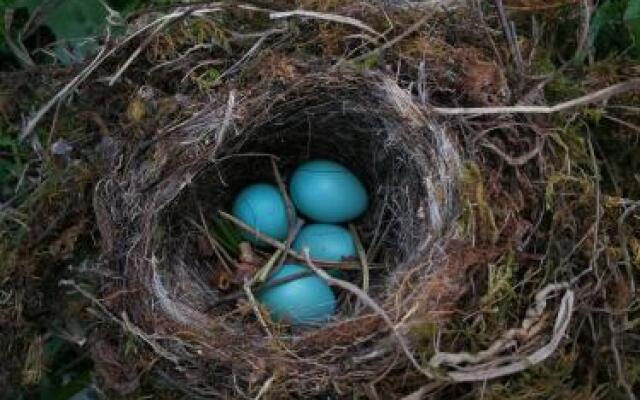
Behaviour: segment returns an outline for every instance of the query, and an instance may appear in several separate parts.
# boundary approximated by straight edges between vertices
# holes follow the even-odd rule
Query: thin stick
[[[122,327],[124,331],[129,332],[146,343],[160,356],[176,364],[179,363],[178,358],[151,337],[147,335],[139,328],[129,321],[127,315],[123,310],[122,315],[122,320],[109,311],[106,306],[89,292],[83,289],[73,280],[60,280],[58,283],[59,286],[70,286],[96,306],[97,306],[102,313],[107,316],[113,321]]]
[[[275,373],[266,381],[265,382],[260,389],[254,400],[259,400],[268,392],[272,385],[276,377]]]
[[[294,11],[274,12],[269,14],[270,19],[277,19],[295,17],[305,17],[329,21],[350,25],[366,31],[379,37],[382,37],[382,35],[369,26],[354,18],[333,14],[302,10],[292,10]]]
[[[209,233],[209,228],[204,217],[204,215],[201,208],[199,206],[199,211],[201,220],[203,225],[199,229],[203,230],[210,242],[210,244],[217,246],[220,250],[221,254],[231,263],[233,262],[233,259],[226,250],[219,242],[216,238],[212,237]],[[192,223],[196,223],[193,220]],[[232,272],[229,269],[228,272]]]
[[[362,289],[365,293],[368,292],[369,286],[369,271],[367,257],[366,252],[363,246],[358,233],[355,226],[351,222],[349,225],[349,229],[353,237],[356,247],[359,259],[361,263],[362,269]]]
[[[370,247],[367,253],[367,259],[368,263],[372,263],[376,258],[379,254],[382,248],[382,244],[384,240],[387,236],[390,231],[392,224],[388,223],[379,237]]]
[[[347,61],[358,62],[364,60],[373,55],[379,54],[381,52],[393,46],[404,39],[417,30],[424,24],[425,24],[432,15],[426,15],[412,25],[406,30],[381,46],[368,52]],[[341,61],[336,64],[338,65],[344,60],[339,60]]]
[[[129,67],[133,62],[152,41],[156,36],[160,32],[168,26],[173,23],[187,17],[191,14],[197,15],[201,15],[209,13],[213,13],[223,10],[220,8],[209,8],[199,9],[189,8],[189,9],[167,15],[162,17],[148,25],[147,28],[155,24],[159,24],[150,34],[136,49],[114,75],[108,80],[108,85],[112,86]]]
[[[552,106],[541,106],[525,105],[490,107],[471,107],[467,108],[463,107],[452,108],[442,107],[434,107],[427,109],[435,114],[448,115],[483,115],[506,114],[549,114],[563,111],[577,107],[608,99],[615,96],[629,92],[640,90],[640,77],[619,83],[583,96]]]
[[[258,50],[264,43],[268,36],[262,36],[252,46],[239,60],[226,70],[224,71],[217,77],[216,82],[221,82],[223,78],[225,78],[240,69],[240,66],[256,54]]]
[[[273,336],[268,326],[268,325],[263,317],[257,302],[253,293],[251,289],[250,282],[249,280],[246,280],[243,286],[244,291],[251,305],[255,315],[265,331],[269,338],[272,338]]]
[[[502,0],[494,0],[498,13],[503,30],[504,33],[510,48],[510,50],[515,61],[517,66],[518,72],[522,73],[523,69],[523,62],[521,54],[518,46],[513,27],[508,20],[504,8]]]
[[[289,250],[291,250],[291,246],[301,228],[302,228],[305,222],[301,219],[297,219],[297,220],[294,226],[290,228],[285,242],[284,244],[285,248],[282,252],[282,256],[278,262],[276,270],[282,266],[286,260],[287,256]]]
[[[23,63],[29,67],[35,67],[35,63],[30,56],[20,41],[20,46],[14,43],[10,30],[12,24],[14,11],[13,9],[7,9],[4,13],[4,35],[5,41],[16,57]]]
[[[271,156],[270,160],[272,167],[273,172],[279,189],[284,200],[286,206],[288,222],[290,230],[296,225],[297,221],[295,209],[290,198],[288,194],[284,183],[280,173],[275,159]]]
[[[308,271],[302,271],[276,279],[273,279],[264,284],[260,286],[257,290],[261,291],[269,289],[300,279],[311,276],[315,276],[314,272]]]
[[[432,379],[436,377],[436,372],[429,367],[425,368],[417,361],[410,349],[405,339],[396,328],[387,313],[365,292],[352,283],[338,279],[333,278],[324,271],[315,266],[309,255],[308,249],[304,248],[304,252],[306,263],[318,276],[324,280],[331,286],[336,286],[353,294],[382,318],[385,323],[389,328],[396,339],[405,355],[414,367],[422,374]]]
[[[186,13],[178,15],[171,15],[159,24],[143,42],[139,45],[125,62],[116,72],[113,76],[109,79],[108,86],[113,86],[116,82],[148,45],[149,45],[159,32],[175,21],[185,16]]]
[[[298,253],[291,249],[287,249],[285,244],[269,236],[257,231],[233,216],[221,210],[218,212],[221,217],[228,220],[243,230],[253,235],[272,246],[285,251],[290,256],[300,261],[305,261],[305,258],[302,254]],[[359,261],[330,262],[314,260],[314,262],[324,268],[335,268],[349,270],[356,270],[361,268],[361,265]],[[378,264],[370,264],[368,268],[373,269],[381,268]]]
[[[264,266],[259,269],[254,276],[251,281],[251,286],[256,282],[260,283],[265,281],[274,265],[281,255],[283,251],[281,249],[277,249]]]
[[[198,225],[192,218],[187,220],[204,235],[205,235],[208,241],[211,248],[221,263],[226,272],[232,274],[231,268],[229,266],[228,262],[232,262],[232,260],[228,254],[216,240],[209,234],[208,229],[205,224],[205,227]]]
[[[109,56],[105,54],[107,47],[105,44],[96,56],[88,66],[67,84],[52,98],[42,107],[36,113],[29,121],[20,134],[20,140],[22,141],[30,135],[38,123],[56,103],[60,101],[71,91],[79,85]],[[109,42],[110,32],[107,28],[107,35],[105,41]]]
[[[278,268],[283,265],[286,259],[287,253],[291,248],[291,245],[300,230],[304,224],[304,220],[297,218],[294,206],[288,194],[275,159],[272,157],[270,160],[275,178],[279,189],[284,200],[287,214],[288,226],[288,232],[285,244],[285,248],[282,256],[278,263]]]

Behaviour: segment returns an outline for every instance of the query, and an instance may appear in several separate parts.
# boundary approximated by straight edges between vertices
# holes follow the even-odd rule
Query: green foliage
[[[37,12],[41,19],[40,26],[46,28],[55,38],[53,50],[57,62],[67,65],[84,60],[95,52],[98,46],[98,39],[105,33],[111,8],[125,15],[147,6],[164,6],[174,3],[179,3],[179,0],[153,0],[149,1],[141,0],[0,0],[0,14],[4,15],[5,11],[10,8],[15,10],[24,9],[30,15]],[[4,36],[4,18],[0,18],[0,54],[4,61],[12,58],[12,54],[7,45]],[[119,34],[122,30],[120,26],[111,26],[111,34]],[[13,30],[21,28],[14,22]]]
[[[15,186],[20,178],[24,169],[27,155],[23,148],[19,144],[16,135],[4,130],[0,129],[0,200],[11,197],[14,191]]]
[[[29,389],[25,388],[18,392],[17,399],[65,400],[69,399],[84,388],[88,387],[91,382],[91,372],[93,367],[92,363],[87,356],[79,353],[75,346],[57,336],[53,336],[45,342],[43,348],[43,360],[45,363],[45,372],[37,383],[35,387]]]
[[[69,350],[67,344],[57,337],[54,337],[45,344],[45,356],[55,367],[51,373],[44,375],[39,385],[38,390],[41,399],[54,400],[66,400],[88,385],[91,379],[90,374],[91,363],[88,361],[84,361],[72,368],[68,368],[71,362],[77,362],[77,354]]]
[[[99,0],[68,0],[60,1],[18,0],[11,6],[15,8],[25,8],[29,13],[40,12],[43,18],[42,25],[47,27],[52,32],[56,39],[56,44],[53,49],[58,61],[67,65],[77,61],[82,61],[93,53],[97,47],[97,39],[103,32],[106,26],[106,19],[108,12],[104,4]]]
[[[594,13],[590,23],[589,36],[589,42],[591,49],[595,52],[596,58],[604,58],[612,54],[624,53],[636,58],[640,58],[640,0],[604,0]]]
[[[224,246],[226,250],[235,255],[239,255],[239,245],[243,240],[236,228],[230,222],[220,218],[215,218],[214,221],[215,225],[212,230],[212,234],[218,242]]]
[[[517,294],[515,291],[514,272],[518,269],[518,265],[514,255],[511,251],[499,264],[489,264],[489,275],[487,292],[480,300],[482,307],[489,312],[497,316],[498,321],[504,321],[507,314],[513,310],[513,306],[517,299]]]
[[[640,54],[640,0],[630,0],[628,5],[623,16],[623,20],[633,40],[633,45],[637,54]]]

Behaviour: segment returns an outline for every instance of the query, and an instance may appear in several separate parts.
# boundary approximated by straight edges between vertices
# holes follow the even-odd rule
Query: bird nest
[[[106,261],[103,267],[118,273],[119,280],[105,286],[104,296],[117,299],[109,308],[118,305],[146,339],[162,350],[162,365],[172,371],[188,369],[190,378],[201,385],[250,387],[275,374],[283,376],[281,391],[310,394],[333,387],[346,392],[350,385],[371,380],[404,361],[396,357],[383,312],[414,321],[443,300],[431,279],[443,269],[442,249],[456,211],[455,195],[460,168],[460,152],[446,129],[431,120],[394,81],[381,74],[317,73],[305,76],[292,85],[251,96],[231,91],[225,104],[208,104],[186,121],[165,131],[135,160],[105,177],[97,187],[95,202]],[[253,298],[248,279],[259,271],[221,255],[208,232],[219,212],[230,209],[231,197],[250,182],[283,180],[272,170],[272,161],[284,173],[308,158],[330,158],[345,164],[363,179],[371,195],[371,208],[356,226],[369,263],[338,263],[351,281],[363,287],[354,293],[342,287],[338,312],[326,326],[310,328],[291,328],[271,323]],[[252,261],[255,267],[271,257],[268,250]],[[375,302],[380,308],[371,309],[368,302]],[[446,293],[447,299],[460,293]],[[283,241],[277,248],[287,249]]]
[[[487,56],[492,50],[472,32],[478,16],[456,2],[446,2],[463,24],[436,26],[426,36],[422,29],[427,19],[443,17],[428,5],[426,16],[412,8],[388,7],[396,36],[381,41],[380,29],[389,21],[375,7],[349,2],[334,13],[298,11],[272,12],[253,5],[198,5],[133,18],[126,38],[111,43],[24,128],[26,137],[45,113],[93,74],[110,75],[95,82],[111,84],[108,89],[80,91],[92,110],[86,124],[100,131],[98,177],[93,194],[93,209],[100,242],[99,256],[72,279],[61,282],[90,299],[94,316],[108,323],[91,334],[91,355],[104,387],[125,395],[136,389],[144,372],[192,396],[220,398],[338,396],[363,393],[372,398],[384,394],[421,396],[438,389],[454,396],[453,382],[479,382],[516,373],[550,358],[567,332],[574,309],[576,273],[565,251],[578,248],[586,236],[594,198],[592,175],[574,176],[575,143],[553,134],[551,117],[526,118],[497,107],[512,96],[504,69]],[[271,248],[230,250],[220,245],[216,229],[246,229],[227,213],[237,192],[250,183],[267,181],[286,189],[290,171],[301,162],[313,158],[335,159],[363,180],[371,200],[368,212],[352,225],[359,247],[359,259],[333,263],[315,261],[290,249],[290,241],[270,240]],[[265,270],[288,260],[304,263],[336,290],[339,310],[323,326],[301,327],[273,322],[255,297]],[[607,218],[596,212],[599,224],[618,224],[618,209]],[[333,278],[323,271],[332,268],[344,269],[344,279]],[[250,26],[247,32],[233,32],[233,28]],[[92,289],[77,283],[86,278]]]

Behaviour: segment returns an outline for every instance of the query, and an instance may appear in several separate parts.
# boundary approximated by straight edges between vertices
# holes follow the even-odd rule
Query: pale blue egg
[[[353,238],[350,232],[342,226],[331,224],[310,224],[303,227],[292,244],[292,249],[301,254],[304,248],[308,248],[310,257],[314,260],[332,262],[337,262],[349,259],[355,259],[357,255],[355,243]],[[345,279],[345,275],[340,269],[330,269],[329,274],[335,278]]]
[[[233,215],[257,231],[280,241],[286,239],[288,232],[288,222],[286,205],[282,195],[278,188],[274,185],[263,183],[257,183],[249,186],[245,188],[236,196],[232,210]],[[265,246],[266,244],[254,235],[244,231],[242,233],[244,238],[259,246]]]
[[[318,325],[327,321],[336,311],[336,299],[334,293],[325,281],[316,275],[307,267],[296,264],[285,264],[270,277],[265,284],[265,288],[258,291],[257,298],[269,311],[271,318],[275,321],[297,325]],[[303,273],[310,273],[311,275],[298,278],[275,286],[271,286],[279,280]]]
[[[293,173],[290,184],[290,197],[298,211],[315,221],[327,223],[336,223],[345,222],[358,217],[368,208],[368,195],[362,182],[350,171],[340,164],[329,160],[313,160],[301,164]]]

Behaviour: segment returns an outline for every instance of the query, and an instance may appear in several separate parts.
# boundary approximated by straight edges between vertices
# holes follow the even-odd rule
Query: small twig
[[[278,263],[278,268],[283,265],[284,262],[294,240],[300,230],[304,224],[304,220],[297,218],[294,206],[289,196],[285,185],[278,168],[275,158],[271,157],[270,160],[275,179],[278,187],[284,200],[287,214],[288,226],[288,232],[286,240],[284,244],[285,248],[282,256]]]
[[[483,140],[481,143],[482,146],[492,151],[505,160],[509,165],[514,166],[522,166],[528,163],[532,159],[538,155],[542,151],[544,144],[544,140],[540,136],[536,136],[536,145],[533,149],[526,153],[522,155],[518,156],[512,156],[506,153],[501,149],[494,144],[487,140]]]
[[[219,260],[220,260],[224,268],[229,274],[233,274],[233,273],[228,263],[233,263],[233,259],[224,248],[210,233],[208,226],[205,219],[201,208],[199,208],[199,212],[201,220],[202,225],[197,224],[194,220],[188,219],[190,223],[204,235],[205,235],[209,243],[209,244]]]
[[[266,280],[276,262],[280,257],[283,252],[281,249],[277,249],[274,253],[269,259],[256,273],[253,277],[251,281],[251,285],[257,282],[261,283]]]
[[[265,382],[260,389],[254,400],[259,400],[268,392],[272,385],[276,377],[275,373],[266,381]]]
[[[215,135],[216,144],[212,152],[214,155],[221,144],[233,120],[233,112],[235,108],[236,94],[236,90],[232,89],[228,94],[227,105],[222,123],[217,127],[217,131]],[[198,136],[192,139],[181,141],[180,144],[185,145],[196,143],[206,138],[213,131],[210,129],[204,129]]]
[[[280,259],[278,262],[277,267],[278,268],[282,266],[286,260],[289,250],[291,250],[291,246],[293,242],[298,234],[300,230],[304,225],[304,221],[301,219],[297,219],[296,223],[290,228],[286,239],[284,245],[285,246]]]
[[[367,259],[366,252],[363,246],[356,228],[351,222],[349,228],[356,246],[357,253],[362,266],[362,289],[365,293],[368,292],[369,286],[369,272],[368,263]]]
[[[367,259],[368,263],[372,263],[378,256],[382,248],[382,245],[385,239],[391,230],[392,224],[388,223],[377,240],[373,240],[367,253]]]
[[[139,337],[143,341],[147,343],[158,355],[176,364],[178,363],[178,359],[172,354],[152,338],[148,336],[139,328],[133,324],[129,320],[125,312],[122,313],[122,319],[118,318],[108,310],[106,306],[89,292],[83,289],[73,280],[60,280],[58,283],[59,286],[66,286],[71,287],[96,306],[97,306],[102,313],[114,322],[122,327],[125,332],[129,332],[135,336]]]
[[[265,242],[272,246],[277,248],[285,252],[290,256],[300,261],[305,261],[305,258],[302,254],[298,253],[291,249],[287,249],[285,244],[263,233],[257,231],[240,220],[233,216],[223,211],[218,211],[221,217],[228,220],[243,230],[255,236],[256,238]],[[314,260],[314,262],[324,268],[335,268],[349,270],[354,270],[361,269],[361,265],[359,261],[328,262],[324,261]],[[370,264],[368,268],[373,269],[380,268],[380,266],[375,264]]]
[[[419,20],[406,29],[406,30],[381,46],[368,52],[361,55],[348,60],[352,62],[358,62],[366,59],[371,56],[376,55],[385,50],[395,45],[419,29],[423,25],[428,21],[431,15],[425,15]],[[338,65],[344,60],[339,60],[341,61],[336,64]]]
[[[608,99],[615,96],[629,92],[640,90],[640,77],[619,83],[583,96],[552,106],[544,106],[522,105],[510,106],[488,107],[456,107],[452,108],[442,107],[434,107],[427,109],[434,113],[444,115],[483,115],[506,114],[549,114],[563,111],[577,107]]]
[[[189,12],[182,12],[184,13],[171,14],[165,17],[151,33],[132,53],[124,63],[109,80],[108,85],[112,87],[120,77],[129,67],[142,52],[152,41],[156,36],[161,31],[172,23],[187,16]]]
[[[224,78],[234,73],[241,68],[239,67],[256,54],[260,48],[267,38],[269,36],[263,36],[258,39],[250,49],[237,61],[230,67],[226,70],[221,73],[216,80],[216,82],[220,82]]]
[[[14,11],[13,9],[7,9],[4,13],[4,36],[6,44],[7,44],[17,58],[28,67],[34,67],[36,65],[28,53],[24,48],[23,43],[15,44],[11,35],[10,28],[12,24]]]
[[[593,233],[592,256],[590,259],[590,265],[597,275],[598,255],[597,249],[599,244],[599,229],[603,211],[601,205],[601,190],[600,183],[602,179],[596,156],[591,138],[591,134],[588,125],[584,124],[589,136],[586,140],[590,158],[591,158],[593,173],[593,181],[595,196],[595,217],[593,227]]]
[[[509,23],[503,4],[503,0],[494,0],[495,5],[498,13],[503,30],[505,36],[509,45],[510,50],[515,61],[518,72],[522,73],[523,69],[523,62],[512,25]]]
[[[633,203],[622,213],[617,222],[618,224],[618,231],[621,239],[621,243],[620,247],[622,250],[624,261],[629,279],[630,293],[635,293],[636,287],[634,278],[633,263],[629,251],[628,244],[628,240],[627,236],[624,231],[625,223],[627,218],[640,207],[640,201]]]
[[[255,315],[265,331],[268,337],[272,338],[273,336],[266,322],[261,313],[260,308],[251,289],[250,281],[246,280],[243,286],[243,289],[251,305]]]
[[[610,346],[614,357],[619,384],[623,387],[627,394],[628,400],[636,400],[633,387],[629,384],[626,378],[625,367],[623,366],[623,362],[620,356],[620,351],[618,348],[616,335],[619,330],[620,329],[616,329],[614,322],[614,316],[611,314],[608,315],[610,334],[611,332]]]
[[[309,255],[309,251],[305,247],[304,252],[306,263],[318,276],[324,280],[331,286],[336,286],[353,294],[361,301],[372,309],[375,313],[379,315],[391,331],[393,335],[396,339],[405,355],[415,369],[424,375],[432,379],[436,377],[436,371],[429,367],[425,368],[416,359],[410,349],[408,344],[402,334],[398,331],[388,315],[381,306],[378,305],[368,294],[352,283],[338,279],[333,278],[324,271],[315,266]]]
[[[262,291],[270,289],[299,279],[311,276],[315,276],[314,272],[308,271],[303,271],[284,276],[285,277],[270,280],[266,283],[257,288],[258,291]]]
[[[277,19],[295,17],[304,17],[330,21],[354,26],[358,28],[366,31],[379,37],[382,37],[382,35],[369,26],[354,18],[333,14],[302,10],[292,10],[294,11],[274,12],[269,14],[270,19]]]
[[[275,179],[278,187],[284,200],[286,206],[288,223],[290,230],[296,225],[297,221],[295,209],[289,196],[285,185],[280,173],[275,159],[271,156],[270,160]]]
[[[632,130],[636,133],[640,133],[640,126],[637,125],[613,116],[609,114],[605,113],[602,117],[611,121],[619,124],[628,128]]]
[[[108,46],[104,45],[96,56],[89,65],[67,84],[52,98],[42,107],[36,113],[29,121],[20,134],[20,140],[22,141],[30,135],[38,123],[48,112],[53,106],[64,98],[68,93],[72,91],[86,79],[109,55],[109,53],[105,54]],[[105,41],[108,42],[110,32],[107,28],[107,35]]]

